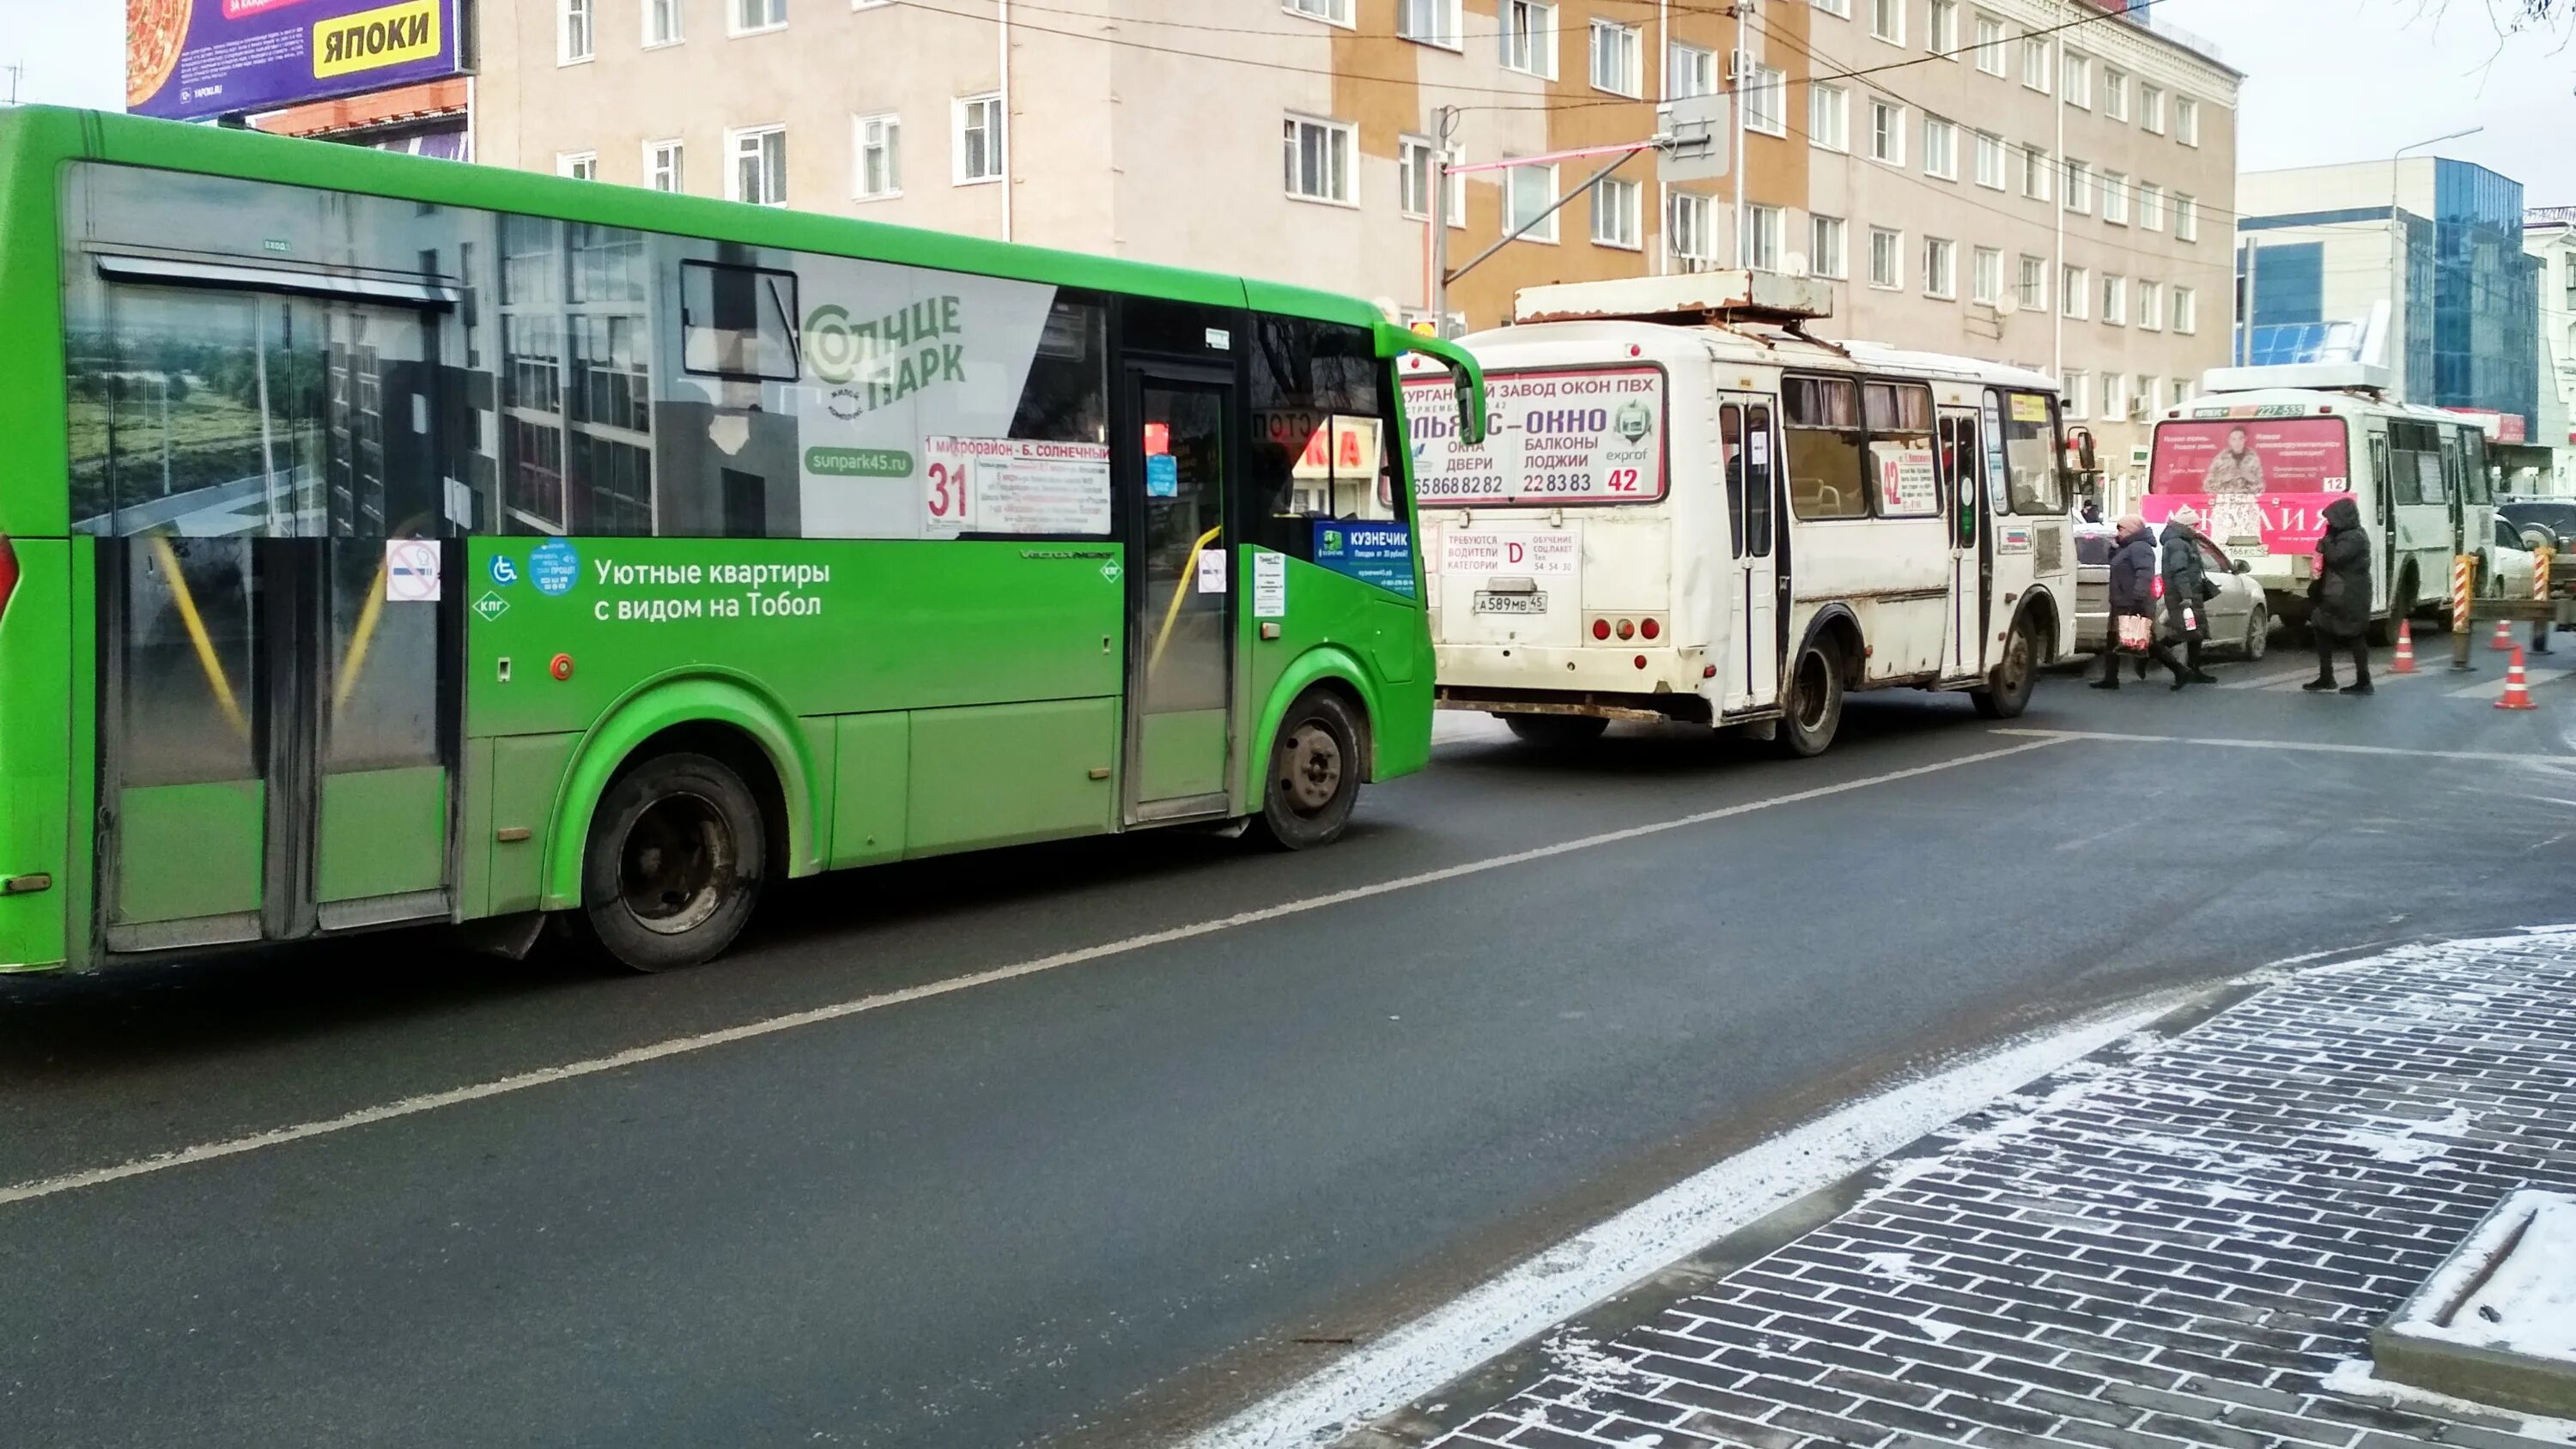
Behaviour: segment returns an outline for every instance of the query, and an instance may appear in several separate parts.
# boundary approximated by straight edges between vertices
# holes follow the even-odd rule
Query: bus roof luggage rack
[[[1723,269],[1694,273],[1539,286],[1520,290],[1515,296],[1514,323],[1590,320],[1647,321],[1691,325],[1766,320],[1792,326],[1833,315],[1830,287],[1814,279],[1739,269]]]
[[[2340,392],[2378,397],[2387,395],[2395,383],[2388,368],[2359,362],[2335,361],[2208,369],[2203,378],[2203,393],[2242,392],[2269,389],[2293,389]]]

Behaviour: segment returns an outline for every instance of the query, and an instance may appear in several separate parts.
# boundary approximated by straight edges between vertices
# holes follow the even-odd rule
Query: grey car
[[[2267,653],[2271,619],[2262,588],[2246,575],[2250,565],[2237,565],[2217,546],[2204,540],[2198,543],[2209,578],[2220,588],[2217,596],[2201,606],[2209,648],[2237,653],[2250,660],[2259,660]],[[2099,652],[2107,635],[2107,569],[2114,542],[2114,530],[2105,524],[2076,525],[2077,650],[2082,653]]]

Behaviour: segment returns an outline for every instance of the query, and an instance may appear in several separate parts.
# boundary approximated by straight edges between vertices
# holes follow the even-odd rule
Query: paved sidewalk
[[[1884,1164],[1879,1186],[1848,1211],[1601,1346],[1568,1329],[1544,1344],[1550,1375],[1438,1440],[1547,1449],[1918,1445],[2394,1449],[2413,1442],[2502,1449],[2567,1441],[2574,1426],[2401,1395],[2367,1379],[2368,1334],[2501,1196],[2523,1186],[2576,1188],[2576,932],[2424,947],[2295,975],[2173,1039],[2141,1037],[1957,1126],[1939,1152]]]

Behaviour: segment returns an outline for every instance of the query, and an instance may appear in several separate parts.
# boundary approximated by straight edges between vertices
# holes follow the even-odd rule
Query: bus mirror
[[[1485,441],[1488,421],[1486,389],[1482,369],[1470,353],[1446,340],[1389,326],[1383,332],[1395,349],[1422,354],[1446,366],[1453,380],[1458,410],[1458,442],[1463,446],[1476,446]]]
[[[2069,440],[2075,454],[2078,472],[2093,474],[2100,472],[2095,440],[2088,429],[2076,429]]]

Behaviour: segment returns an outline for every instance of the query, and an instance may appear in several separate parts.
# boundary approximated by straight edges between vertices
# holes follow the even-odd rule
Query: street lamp
[[[2482,124],[2400,147],[2392,156],[2391,203],[2389,218],[2391,258],[2391,335],[2403,335],[2411,308],[2405,295],[2406,286],[2404,229],[2400,204],[2402,185],[2401,162],[2409,152],[2478,134],[2486,129]],[[2403,357],[2391,346],[2390,371],[2397,384],[2396,391],[2400,400],[2408,400]]]

